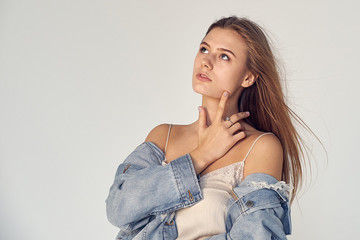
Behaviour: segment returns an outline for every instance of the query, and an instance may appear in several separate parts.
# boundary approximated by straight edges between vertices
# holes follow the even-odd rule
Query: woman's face
[[[192,84],[194,91],[200,94],[216,98],[221,98],[221,95],[224,90],[228,91],[232,97],[237,96],[238,98],[242,90],[243,81],[250,73],[246,68],[246,58],[247,48],[245,42],[241,36],[233,30],[218,28],[214,28],[206,35],[201,44],[198,52],[195,58],[193,71]]]

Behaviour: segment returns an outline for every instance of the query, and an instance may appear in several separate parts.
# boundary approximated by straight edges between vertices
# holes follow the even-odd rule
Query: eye
[[[224,60],[228,61],[231,59],[225,54],[221,54],[220,57],[223,61]]]
[[[200,50],[201,53],[208,53],[208,51],[205,47],[201,47]]]

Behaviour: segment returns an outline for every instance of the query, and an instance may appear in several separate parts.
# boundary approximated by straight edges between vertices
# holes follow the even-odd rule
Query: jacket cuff
[[[196,174],[190,154],[188,153],[174,160],[169,163],[171,165],[174,175],[179,191],[182,201],[186,207],[193,205],[200,200],[203,199],[203,196],[200,188],[198,176]]]

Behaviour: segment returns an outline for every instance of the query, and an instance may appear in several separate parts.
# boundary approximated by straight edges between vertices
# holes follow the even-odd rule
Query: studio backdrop
[[[106,220],[105,201],[117,167],[136,146],[143,142],[151,129],[160,123],[189,124],[198,118],[197,108],[201,103],[201,96],[193,92],[191,85],[192,67],[196,52],[208,26],[214,21],[224,16],[235,15],[251,19],[266,29],[273,43],[287,83],[287,95],[290,106],[303,119],[319,138],[327,151],[327,155],[315,138],[310,136],[306,138],[312,153],[310,160],[312,168],[305,177],[304,189],[292,205],[293,234],[288,238],[292,240],[313,239],[356,239],[360,234],[360,209],[356,201],[359,197],[359,108],[360,101],[358,67],[360,48],[358,1],[244,1],[240,0],[218,1],[178,1],[68,0],[60,1],[46,0],[19,1],[0,0],[0,239],[13,240],[114,239],[118,230]]]

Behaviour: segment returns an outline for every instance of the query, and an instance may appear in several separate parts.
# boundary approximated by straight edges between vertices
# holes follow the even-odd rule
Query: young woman
[[[286,235],[291,233],[289,201],[293,199],[301,182],[302,170],[301,160],[302,156],[301,140],[292,123],[293,119],[301,122],[285,103],[276,62],[265,34],[257,24],[245,18],[229,17],[220,20],[211,25],[201,43],[194,63],[192,83],[194,91],[202,95],[202,103],[197,121],[187,125],[162,124],[154,128],[148,135],[145,141],[132,152],[119,167],[106,202],[109,221],[120,229],[117,239],[286,239]]]

